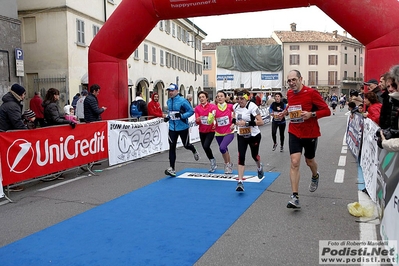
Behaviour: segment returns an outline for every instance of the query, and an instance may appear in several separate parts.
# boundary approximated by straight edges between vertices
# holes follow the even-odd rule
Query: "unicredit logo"
[[[10,171],[10,172],[23,173],[30,167],[35,158],[38,166],[43,166],[57,162],[61,162],[64,160],[71,160],[79,157],[80,156],[86,156],[104,151],[104,132],[95,132],[92,139],[75,139],[75,136],[71,135],[67,136],[66,138],[62,137],[59,138],[59,142],[50,144],[48,139],[42,141],[40,140],[36,141],[35,145],[23,139],[15,140],[12,145],[8,148],[7,155],[7,161]]]
[[[8,149],[7,152],[7,163],[10,170],[10,172],[21,173],[25,172],[31,165],[33,161],[34,157],[34,152],[31,143],[23,139],[16,139]]]

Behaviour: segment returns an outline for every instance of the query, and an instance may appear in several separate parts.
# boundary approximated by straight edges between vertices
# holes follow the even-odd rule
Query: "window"
[[[347,46],[346,47],[345,45],[344,50],[347,50]]]
[[[308,85],[317,85],[318,83],[318,71],[309,71],[308,74],[309,79],[308,81]]]
[[[166,52],[165,54],[166,66],[169,67],[170,67],[170,55],[171,57],[170,53]]]
[[[172,55],[171,58],[171,65],[173,69],[176,69],[176,55]]]
[[[206,73],[204,76],[203,74],[203,87],[209,87],[209,77]]]
[[[148,45],[146,44],[144,44],[144,62],[148,62],[149,58],[148,51]]]
[[[160,65],[163,66],[164,66],[164,51],[162,50],[160,50]]]
[[[175,37],[176,37],[176,25],[173,21],[172,23],[172,36]]]
[[[181,59],[181,65],[180,63],[181,67],[181,70],[185,72],[187,68],[186,67],[186,59],[182,58]]]
[[[24,17],[23,20],[23,30],[24,42],[27,43],[33,43],[37,42],[36,23],[36,18],[34,17]]]
[[[300,50],[300,49],[299,45],[290,45],[290,50]]]
[[[354,48],[354,52],[356,52],[356,50],[358,49]]]
[[[188,31],[186,31],[186,39],[187,45],[190,45],[190,35]]]
[[[309,45],[309,50],[318,50],[318,45]]]
[[[354,72],[354,77],[356,80],[357,76],[357,72]]]
[[[354,65],[357,65],[357,55],[354,55]]]
[[[155,64],[156,64],[156,48],[154,47],[152,47],[152,63]]]
[[[186,38],[186,30],[184,29],[183,28],[181,34],[181,38],[184,44],[185,42],[186,44],[187,39]]]
[[[181,30],[182,30],[180,26],[177,26],[177,39],[180,40],[181,40]]]
[[[137,60],[139,59],[139,54],[138,47],[134,52],[134,59]]]
[[[309,55],[309,63],[307,64],[312,65],[318,65],[318,55]]]
[[[196,47],[198,51],[202,51],[201,39],[200,41],[200,39],[196,39],[197,43],[197,46]]]
[[[194,47],[194,45],[195,39],[193,34],[191,34],[191,47],[195,48]]]
[[[163,31],[164,25],[164,23],[162,19],[160,22],[159,20],[159,28],[162,32]]]
[[[328,65],[338,65],[337,60],[337,55],[329,55],[328,58]]]
[[[347,76],[347,71],[344,71],[344,80],[347,80],[348,74]]]
[[[348,59],[347,61],[348,57],[347,59],[347,54],[344,54],[344,64],[347,64]]]
[[[298,55],[290,55],[290,65],[299,65],[300,63],[300,56]]]
[[[211,66],[211,57],[207,56],[206,56],[204,57],[203,58],[203,68],[204,70],[208,70],[212,69]]]
[[[362,66],[363,66],[363,57],[360,57],[359,61],[359,65]]]
[[[100,28],[98,27],[100,26],[94,25],[93,26],[93,37],[96,36]]]
[[[338,46],[328,46],[328,50],[338,50]]]
[[[201,64],[197,64],[197,73],[198,75],[202,75],[202,65]]]
[[[81,45],[85,45],[85,38],[84,21],[78,19],[76,20],[77,24],[77,43]]]
[[[168,34],[170,34],[171,28],[170,24],[170,20],[166,20],[165,23],[165,32]]]
[[[337,78],[337,71],[328,71],[328,85],[338,85]]]

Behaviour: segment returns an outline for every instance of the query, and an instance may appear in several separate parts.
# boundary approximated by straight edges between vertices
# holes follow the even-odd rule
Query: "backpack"
[[[135,117],[140,118],[142,116],[141,105],[140,101],[143,101],[141,100],[136,100],[132,102],[130,108],[130,113],[131,117]]]

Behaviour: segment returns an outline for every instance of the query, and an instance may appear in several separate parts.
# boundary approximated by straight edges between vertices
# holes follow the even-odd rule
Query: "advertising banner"
[[[0,133],[0,141],[2,144],[0,148],[1,171],[2,183],[3,186],[37,177],[42,176],[107,158],[107,137],[106,122],[98,122],[87,124],[79,124],[73,129],[68,125],[54,126],[30,130],[22,130],[10,132],[4,132]]]
[[[363,125],[363,121],[364,119],[362,115],[358,113],[354,113],[356,114],[350,115],[348,117],[348,124],[347,129],[346,142],[350,151],[355,157],[355,158],[359,159],[362,141]]]

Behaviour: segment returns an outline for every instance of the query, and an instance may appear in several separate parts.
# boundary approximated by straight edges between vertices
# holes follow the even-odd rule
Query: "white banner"
[[[108,121],[108,145],[109,165],[113,165],[130,161],[159,152],[167,150],[169,148],[168,141],[168,124],[164,123],[162,119],[151,119],[153,120],[138,122]]]
[[[380,174],[378,170],[379,165],[378,154],[378,148],[377,143],[375,139],[375,133],[379,127],[370,119],[364,119],[364,127],[360,166],[361,166],[367,191],[371,199],[376,202],[376,196],[377,179]]]
[[[136,122],[128,122],[112,120],[108,121],[108,150],[109,164],[110,166],[130,161],[144,157],[155,153],[164,151],[169,149],[168,138],[168,134],[169,124],[164,122],[162,118],[152,119],[152,120]],[[190,143],[198,142],[200,140],[198,126],[195,122],[195,117],[194,115],[189,118],[190,129],[189,127]],[[179,137],[177,147],[183,146]]]

